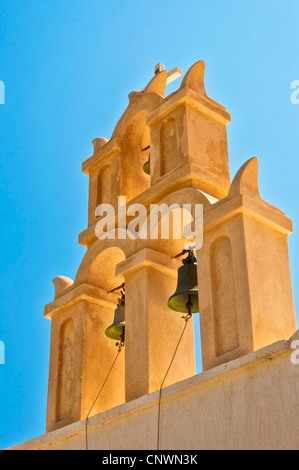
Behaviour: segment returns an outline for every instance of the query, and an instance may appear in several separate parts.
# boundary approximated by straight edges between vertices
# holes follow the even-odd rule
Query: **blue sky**
[[[178,65],[184,73],[201,58],[206,61],[206,89],[209,96],[225,106],[233,118],[228,130],[231,175],[235,173],[245,161],[254,156],[259,158],[260,193],[265,200],[281,209],[293,220],[294,232],[289,238],[290,258],[295,304],[299,305],[299,217],[297,205],[299,198],[298,172],[299,138],[299,106],[291,103],[291,82],[299,79],[299,5],[298,0],[218,0],[152,1],[134,0],[50,0],[0,0],[0,81],[5,82],[5,105],[0,105],[0,235],[1,245],[0,268],[0,341],[5,342],[5,365],[0,365],[0,449],[10,446],[45,433],[50,330],[50,322],[43,318],[44,305],[52,301],[54,295],[53,278],[61,274],[73,279],[86,250],[78,244],[78,234],[87,227],[88,177],[81,173],[81,163],[93,153],[92,140],[96,137],[110,138],[115,125],[128,104],[128,94],[134,90],[142,89],[152,77],[156,63],[162,62],[168,71]],[[180,84],[180,79],[168,86],[168,93],[174,91]]]

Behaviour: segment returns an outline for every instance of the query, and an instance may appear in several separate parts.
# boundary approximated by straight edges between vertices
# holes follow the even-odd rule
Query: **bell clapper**
[[[118,346],[118,352],[120,353],[125,344],[124,343],[124,339],[120,340],[122,341],[115,343],[117,344],[115,344],[117,348]]]
[[[118,352],[121,352],[122,349],[125,345],[125,334],[124,332],[121,336],[120,341],[116,342],[116,347],[118,347]]]
[[[188,313],[187,315],[182,317],[182,319],[185,319],[186,323],[192,316],[192,310],[194,305],[192,301],[191,300],[191,295],[189,294],[188,298],[188,302],[186,303],[186,307],[188,311]]]
[[[192,309],[194,304],[193,303],[191,299],[191,294],[189,294],[188,298],[188,302],[186,303],[186,307],[188,311],[188,315],[192,315]]]

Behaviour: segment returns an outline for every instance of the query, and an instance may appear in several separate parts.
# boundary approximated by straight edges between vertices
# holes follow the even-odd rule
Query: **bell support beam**
[[[180,262],[154,250],[145,248],[116,266],[116,275],[122,274],[125,278],[126,288],[126,339],[125,372],[126,402],[159,389],[172,357],[184,325],[183,315],[169,309],[167,305],[168,300],[175,290],[177,285],[177,272]],[[193,325],[190,321],[164,386],[186,379],[196,373],[195,364],[194,337]]]
[[[114,342],[105,336],[105,330],[113,321],[118,296],[107,292],[94,286],[84,284],[77,286],[72,286],[67,291],[45,307],[45,317],[51,320],[51,351],[50,355],[47,418],[46,430],[48,432],[85,418],[100,388],[103,383],[117,352]],[[124,383],[124,359],[123,354],[119,359],[108,382],[103,390],[101,397],[93,407],[92,414],[96,414],[121,404],[125,402]]]

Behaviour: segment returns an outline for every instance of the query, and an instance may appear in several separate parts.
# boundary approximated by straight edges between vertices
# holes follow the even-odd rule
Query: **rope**
[[[159,396],[158,415],[158,422],[157,441],[157,450],[159,450],[160,440],[160,421],[161,401],[162,389],[165,381],[169,372],[176,355],[178,349],[186,329],[189,319],[193,316],[190,313],[184,317],[181,317],[185,320],[185,324],[182,332],[176,347],[172,358],[166,373],[161,384],[159,392]]]
[[[88,419],[91,412],[103,389],[107,381],[116,362],[124,344],[122,343],[116,343],[116,344],[118,347],[119,345],[117,354],[114,360],[106,378],[94,401],[86,417],[85,435],[86,437],[86,450],[90,450],[88,448]]]

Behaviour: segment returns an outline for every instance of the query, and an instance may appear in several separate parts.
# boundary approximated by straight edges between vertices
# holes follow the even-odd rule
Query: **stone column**
[[[211,210],[204,216],[204,228],[203,247],[197,252],[200,320],[203,368],[205,370],[261,348],[279,340],[288,338],[297,330],[289,262],[287,238],[292,231],[292,223],[283,212],[266,203],[260,196],[258,191],[257,176],[258,168],[256,159],[252,159],[243,166],[234,179],[228,197],[213,205]]]
[[[47,418],[46,431],[50,431],[85,418],[107,375],[117,352],[116,344],[105,336],[105,330],[113,321],[117,301],[117,297],[100,289],[86,284],[83,284],[70,290],[50,304],[45,307],[45,317],[51,320],[51,347],[49,375]],[[92,410],[91,415],[101,412],[123,403],[125,398],[124,387],[124,352],[122,352],[101,395]]]
[[[116,275],[121,274],[125,277],[126,287],[126,311],[125,372],[126,402],[157,390],[158,390],[166,373],[184,326],[184,321],[181,314],[170,310],[167,305],[168,298],[174,293],[177,285],[177,270],[180,264],[167,256],[150,249],[144,249],[116,266]],[[195,358],[193,324],[191,319],[187,327],[175,359],[165,382],[164,386],[180,381],[195,374]]]

